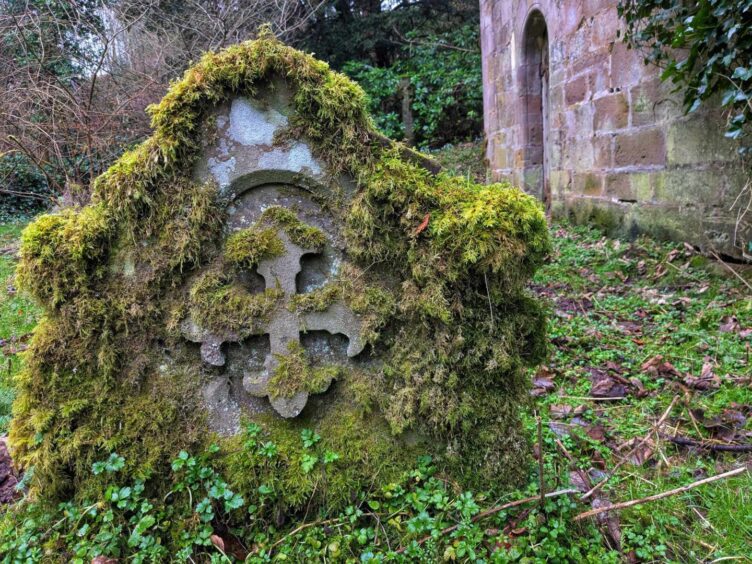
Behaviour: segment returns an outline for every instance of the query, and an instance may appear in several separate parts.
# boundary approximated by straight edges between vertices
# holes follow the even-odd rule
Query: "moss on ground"
[[[283,505],[299,508],[307,495],[322,503],[341,503],[349,493],[383,478],[382,461],[404,468],[402,438],[408,433],[432,439],[422,449],[435,455],[442,470],[465,485],[499,488],[518,482],[526,474],[525,445],[517,413],[529,390],[524,368],[538,363],[546,353],[543,311],[523,287],[551,248],[544,216],[536,200],[505,184],[482,186],[465,179],[432,174],[408,158],[404,146],[384,144],[372,125],[361,88],[313,58],[266,37],[203,56],[156,106],[150,107],[154,135],[120,159],[95,181],[92,204],[39,218],[25,230],[18,280],[44,307],[45,319],[32,338],[16,404],[10,439],[18,462],[35,468],[32,491],[52,499],[89,491],[99,485],[88,469],[114,449],[127,458],[129,475],[152,475],[151,487],[160,488],[161,470],[180,449],[203,445],[211,438],[202,422],[197,375],[189,371],[166,372],[164,367],[196,364],[175,331],[177,320],[186,310],[199,321],[251,334],[279,299],[274,290],[252,295],[225,272],[226,261],[244,268],[280,250],[269,231],[239,234],[222,244],[225,205],[213,184],[198,185],[188,176],[200,152],[202,125],[214,107],[239,95],[251,96],[276,76],[283,76],[292,90],[294,111],[287,136],[304,136],[333,177],[344,172],[358,181],[353,200],[325,199],[333,215],[343,223],[347,256],[361,275],[313,297],[301,308],[320,308],[334,295],[340,295],[363,317],[367,340],[381,351],[367,387],[349,371],[333,401],[318,417],[262,422],[271,437],[293,436],[307,420],[323,436],[334,437],[342,461],[327,473],[325,499],[296,473],[281,472]],[[270,208],[260,225],[278,226],[297,244],[314,250],[326,243],[323,232],[299,222],[288,210]],[[229,478],[252,488],[257,476],[246,472],[253,462],[227,454]],[[185,303],[176,295],[192,281]]]

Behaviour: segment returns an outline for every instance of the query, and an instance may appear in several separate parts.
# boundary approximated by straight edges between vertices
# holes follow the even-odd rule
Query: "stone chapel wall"
[[[643,64],[641,53],[629,50],[617,35],[620,24],[615,0],[480,0],[483,59],[486,154],[494,180],[507,179],[546,200],[554,215],[566,215],[581,221],[597,219],[612,230],[629,236],[641,232],[691,243],[737,258],[752,258],[750,220],[737,222],[741,209],[749,200],[734,202],[745,186],[745,175],[738,159],[735,144],[724,137],[724,122],[720,113],[708,107],[688,116],[684,114],[680,94],[672,93],[672,85],[661,82],[658,69]]]

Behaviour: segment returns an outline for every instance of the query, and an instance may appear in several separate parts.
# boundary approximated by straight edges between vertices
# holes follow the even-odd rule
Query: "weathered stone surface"
[[[614,156],[614,163],[616,167],[642,167],[652,165],[665,165],[666,159],[665,137],[663,131],[657,128],[650,128],[616,136]]]
[[[360,335],[360,319],[341,302],[332,303],[325,311],[296,314],[290,310],[290,298],[296,294],[313,291],[336,277],[343,263],[343,240],[332,218],[308,194],[306,185],[311,182],[325,182],[325,166],[313,157],[310,147],[305,142],[296,140],[280,144],[275,139],[288,125],[288,96],[283,86],[278,86],[273,96],[263,98],[267,103],[238,98],[216,110],[216,135],[214,141],[206,145],[202,159],[195,165],[194,178],[200,181],[212,178],[228,201],[227,235],[257,224],[266,209],[277,206],[292,210],[303,223],[321,229],[329,242],[322,251],[300,247],[280,228],[277,233],[284,245],[284,255],[260,261],[253,275],[262,277],[253,290],[281,289],[285,296],[257,333],[268,336],[268,345],[258,342],[264,351],[252,347],[244,353],[250,356],[247,367],[241,370],[242,386],[232,384],[227,377],[209,380],[203,395],[213,417],[217,431],[227,434],[235,433],[243,404],[254,411],[265,410],[260,400],[269,396],[268,384],[278,364],[278,357],[289,353],[289,345],[300,342],[301,333],[317,330],[348,337],[347,357],[357,356],[365,346]],[[225,347],[244,339],[232,331],[217,333],[202,327],[201,320],[186,318],[180,327],[186,339],[201,343],[201,359],[210,366],[224,367],[226,363]],[[270,405],[283,417],[295,417],[305,408],[309,393],[301,391],[290,397],[269,397]],[[354,186],[346,177],[339,180],[342,193],[350,192]],[[265,358],[261,367],[256,360],[260,354]],[[245,363],[236,353],[233,362]],[[244,393],[251,397],[236,397]],[[231,374],[239,372],[230,367]]]
[[[548,226],[539,203],[508,185],[484,185],[436,174],[427,159],[390,142],[374,130],[362,89],[310,56],[290,48],[264,33],[259,39],[206,55],[152,109],[153,135],[122,157],[96,180],[91,204],[38,217],[24,232],[17,281],[43,306],[46,315],[29,344],[26,378],[20,380],[10,433],[15,459],[25,467],[35,465],[32,495],[51,503],[101,494],[106,484],[90,468],[116,451],[124,462],[117,479],[125,484],[148,477],[149,492],[171,504],[171,463],[183,450],[215,469],[243,500],[257,500],[260,486],[273,488],[273,504],[261,503],[255,516],[264,521],[311,512],[333,514],[352,504],[353,492],[379,490],[414,468],[416,456],[430,455],[439,473],[463,489],[496,493],[522,483],[529,473],[520,407],[529,395],[528,371],[547,355],[545,310],[523,287],[551,250]],[[180,524],[167,524],[163,540],[180,538]],[[463,210],[473,210],[467,221],[457,221]],[[509,139],[518,139],[519,131],[508,129]],[[321,437],[312,447],[309,432]]]
[[[616,36],[621,24],[617,11],[618,0],[504,0],[481,0],[485,128],[492,179],[504,179],[521,184],[532,194],[545,195],[544,185],[551,187],[552,210],[566,210],[577,197],[588,198],[585,207],[613,216],[624,212],[629,235],[642,231],[669,234],[730,256],[751,258],[752,223],[749,214],[737,225],[737,218],[744,215],[737,198],[747,182],[733,142],[723,137],[724,119],[708,106],[685,117],[681,93],[673,92],[673,84],[661,82],[659,69],[645,66],[638,50],[631,50]],[[710,214],[728,228],[728,237],[706,236],[703,229],[679,229],[675,226],[702,223],[704,214]],[[634,200],[653,203],[652,213],[634,213],[628,205],[614,206],[614,202],[628,203]],[[600,194],[588,179],[593,173],[605,177],[605,190]],[[714,177],[705,182],[696,181],[712,169]],[[657,230],[662,209],[667,228]],[[541,66],[544,48],[550,62],[546,69]],[[544,105],[537,101],[547,99],[547,119],[542,119]],[[540,163],[546,160],[546,175],[541,174]],[[542,96],[544,82],[548,87],[547,96]],[[534,144],[536,151],[525,150]],[[547,122],[548,130],[539,130]],[[686,207],[691,200],[695,208]]]
[[[622,129],[628,126],[629,114],[629,106],[625,94],[621,92],[616,94],[604,96],[594,100],[595,112],[594,126],[596,130],[615,130]]]

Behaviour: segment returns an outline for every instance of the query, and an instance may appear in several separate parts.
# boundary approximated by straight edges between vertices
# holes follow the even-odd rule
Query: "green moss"
[[[224,251],[224,257],[226,261],[239,268],[251,268],[257,266],[261,260],[283,255],[285,251],[284,245],[274,228],[261,229],[255,226],[237,231],[230,235],[225,242]]]
[[[393,293],[376,284],[370,285],[365,282],[365,272],[350,265],[345,265],[336,279],[320,288],[304,294],[297,294],[291,298],[288,304],[288,309],[295,313],[302,314],[310,312],[321,312],[325,310],[337,301],[342,300],[355,313],[359,315],[361,326],[361,335],[365,342],[373,344],[378,340],[382,328],[395,313],[396,309],[396,301]]]
[[[333,365],[327,366],[311,366],[304,349],[299,342],[289,342],[287,355],[275,354],[277,364],[268,383],[268,390],[271,398],[289,398],[300,392],[307,392],[311,394],[319,394],[325,392],[331,384],[332,380],[336,380],[344,371],[343,367]]]
[[[191,288],[189,298],[189,311],[192,318],[201,324],[206,329],[233,333],[241,337],[262,333],[272,311],[283,297],[284,293],[279,288],[267,289],[262,293],[253,294],[225,274],[214,270],[209,270],[198,277]]]
[[[343,290],[341,285],[336,283],[329,283],[324,286],[307,293],[294,295],[290,300],[287,308],[296,313],[323,312],[335,302],[343,297]]]
[[[256,457],[231,448],[242,438],[225,440],[227,468],[234,483],[255,492],[264,479],[274,484],[285,507],[349,502],[348,492],[402,471],[409,463],[403,440],[408,433],[427,438],[418,451],[432,453],[451,479],[501,489],[524,472],[524,446],[517,414],[529,388],[522,369],[543,359],[545,319],[538,304],[524,293],[525,283],[550,250],[545,218],[536,200],[506,185],[481,186],[467,180],[428,173],[404,147],[386,142],[372,127],[361,88],[315,59],[266,36],[202,57],[151,111],[154,134],[95,180],[91,206],[39,218],[25,232],[17,279],[45,307],[46,317],[36,331],[18,387],[10,440],[21,464],[37,466],[34,492],[52,499],[94,488],[89,465],[115,449],[129,461],[128,474],[152,474],[159,485],[164,463],[179,450],[208,440],[196,375],[189,368],[198,362],[179,335],[179,323],[188,315],[208,329],[246,336],[259,334],[283,295],[277,288],[253,295],[238,272],[281,250],[270,229],[276,226],[300,247],[320,251],[327,241],[325,234],[282,207],[268,208],[254,227],[223,242],[224,207],[215,184],[196,185],[190,177],[213,108],[238,96],[252,96],[276,77],[282,76],[294,95],[290,126],[282,138],[304,137],[332,180],[345,173],[358,187],[347,199],[338,185],[310,187],[313,195],[342,226],[348,264],[337,279],[321,290],[294,299],[291,307],[297,312],[321,311],[340,298],[361,318],[364,339],[375,345],[379,363],[369,363],[366,374],[344,370],[317,410],[312,407],[293,421],[259,420],[284,454],[282,466],[259,466]],[[299,433],[302,425],[315,428],[343,459],[315,476],[301,471]],[[288,359],[287,377],[275,375],[275,393],[287,394],[298,385],[316,392],[325,376],[298,357]]]
[[[196,375],[188,373],[172,373],[151,379],[137,390],[126,383],[100,379],[89,373],[68,370],[48,371],[42,381],[38,368],[32,365],[18,375],[18,380],[24,392],[14,404],[14,423],[9,437],[14,446],[14,458],[21,466],[34,468],[31,487],[46,499],[59,499],[74,495],[85,496],[98,491],[102,484],[91,473],[91,465],[109,452],[117,451],[127,459],[127,472],[134,476],[147,477],[163,468],[175,448],[197,449],[202,445],[201,430],[206,423],[194,392],[198,382]],[[45,331],[35,336],[34,347],[65,346],[56,339],[44,343],[49,337]]]
[[[355,371],[347,371],[333,386],[317,409],[306,408],[301,415],[291,420],[274,417],[262,417],[254,420],[264,431],[250,441],[248,434],[241,434],[225,443],[228,455],[224,460],[223,473],[238,491],[250,499],[257,499],[259,484],[264,484],[272,491],[266,504],[266,513],[277,518],[313,507],[342,507],[352,503],[358,493],[372,489],[376,475],[379,483],[388,483],[413,466],[418,455],[425,452],[426,445],[418,441],[409,442],[392,434],[387,423],[374,407],[374,396],[378,394],[373,376]],[[306,447],[300,437],[304,429],[319,433],[321,440],[314,447]],[[254,446],[268,441],[276,446],[277,454],[273,459],[265,456]],[[311,471],[306,471],[302,460],[307,456],[314,456],[317,460]],[[323,462],[325,452],[335,453],[339,458],[329,465]]]
[[[21,260],[17,272],[18,282],[43,305],[57,307],[73,296],[87,291],[93,282],[104,274],[101,264],[107,252],[105,245],[114,230],[106,206],[92,205],[77,211],[70,209],[58,213],[43,216],[29,225],[23,232],[20,253]]]
[[[306,224],[300,220],[294,212],[286,208],[278,206],[272,206],[263,211],[259,223],[268,222],[283,229],[293,243],[304,249],[314,250],[318,251],[322,250],[327,241],[326,236],[320,229]]]

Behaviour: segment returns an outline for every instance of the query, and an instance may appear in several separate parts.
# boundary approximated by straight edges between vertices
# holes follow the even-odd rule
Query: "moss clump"
[[[363,271],[347,264],[334,281],[310,292],[293,296],[288,303],[288,309],[293,312],[299,314],[324,311],[337,301],[342,300],[355,313],[359,315],[361,324],[361,335],[365,342],[373,344],[378,340],[382,328],[395,313],[396,309],[396,301],[392,292],[380,286],[366,284]]]
[[[339,366],[312,366],[309,361],[303,348],[299,342],[289,342],[287,355],[275,355],[277,364],[268,383],[268,390],[271,398],[289,398],[300,392],[307,392],[311,394],[319,394],[325,392],[331,384],[332,380],[336,380],[345,370]]]
[[[255,226],[250,228],[240,230],[229,236],[225,242],[224,251],[224,257],[226,261],[238,268],[251,268],[257,266],[261,260],[283,255],[285,251],[283,243],[274,228],[259,228]]]
[[[222,472],[233,486],[248,499],[257,499],[259,484],[263,484],[271,491],[265,512],[270,518],[293,514],[311,507],[343,507],[352,503],[359,493],[374,488],[374,475],[380,483],[388,483],[397,479],[405,469],[412,468],[418,455],[426,452],[426,444],[414,441],[410,442],[393,435],[388,424],[375,408],[374,396],[380,394],[378,378],[356,371],[346,371],[332,387],[321,404],[309,406],[295,419],[282,421],[275,417],[264,417],[254,420],[262,430],[258,433],[255,426],[227,442],[226,447],[228,452]],[[307,447],[300,436],[306,430],[315,430],[321,441]],[[275,444],[277,455],[272,459],[268,458],[256,446],[267,442]],[[329,464],[325,463],[325,453],[335,453],[338,459]],[[310,469],[303,462],[308,457],[315,457],[315,462]]]
[[[194,391],[198,384],[197,373],[181,371],[170,372],[144,382],[139,386],[121,379],[103,377],[96,369],[81,364],[71,367],[45,361],[39,354],[48,350],[47,360],[65,355],[66,341],[76,338],[49,320],[44,320],[35,333],[32,348],[37,354],[27,357],[26,367],[17,377],[17,384],[24,392],[14,404],[11,436],[18,463],[33,470],[30,486],[44,498],[54,500],[76,495],[83,497],[99,492],[102,484],[91,473],[91,465],[101,457],[101,453],[116,451],[124,456],[127,462],[126,472],[130,475],[145,478],[162,471],[166,454],[177,448],[200,449],[205,419]]]
[[[321,251],[327,242],[326,236],[320,229],[306,224],[300,220],[294,212],[286,208],[278,206],[271,206],[262,213],[259,223],[267,222],[283,229],[293,243],[304,249],[315,251]]]
[[[545,219],[537,201],[504,184],[480,186],[467,180],[428,173],[404,147],[384,142],[371,124],[362,89],[320,62],[267,36],[203,56],[151,111],[154,134],[96,179],[90,206],[39,218],[25,232],[18,280],[44,306],[47,315],[31,342],[26,371],[20,380],[10,440],[20,463],[36,466],[34,492],[53,499],[99,487],[88,469],[115,449],[129,461],[128,474],[153,474],[152,487],[162,487],[160,469],[181,449],[204,443],[210,438],[202,417],[195,353],[179,338],[176,319],[186,313],[210,329],[256,335],[282,296],[277,289],[251,294],[239,272],[280,248],[268,229],[277,227],[303,249],[321,250],[327,237],[284,208],[267,208],[254,230],[222,244],[224,216],[216,185],[196,185],[189,175],[201,152],[201,137],[213,108],[238,96],[252,96],[276,77],[284,77],[293,95],[288,138],[304,137],[332,180],[342,173],[356,180],[357,189],[345,197],[340,186],[315,186],[311,193],[344,228],[345,251],[350,265],[332,284],[292,303],[298,312],[320,310],[340,298],[361,317],[366,339],[378,346],[379,358],[362,377],[348,369],[324,396],[332,401],[291,421],[259,421],[284,453],[284,468],[259,467],[254,457],[231,448],[240,438],[225,440],[227,473],[238,486],[255,492],[263,479],[276,484],[280,507],[349,503],[351,491],[404,470],[414,451],[399,446],[406,431],[427,439],[418,450],[435,454],[439,467],[464,485],[501,489],[525,473],[522,434],[517,415],[528,388],[523,369],[540,361],[545,352],[544,317],[538,304],[524,293],[524,285],[550,249]],[[299,431],[302,425],[317,430],[343,458],[316,476],[300,471]]]
[[[107,254],[106,244],[114,229],[106,207],[102,205],[87,206],[78,212],[70,209],[58,213],[42,216],[23,231],[20,254],[21,260],[17,274],[19,283],[39,301],[56,308],[74,296],[83,293],[92,288],[93,282],[104,275],[103,260]]]
[[[278,288],[267,289],[261,293],[253,294],[224,273],[216,270],[209,270],[199,276],[191,288],[189,296],[189,311],[193,319],[207,329],[222,332],[229,332],[243,338],[263,331],[271,313],[285,294]]]

